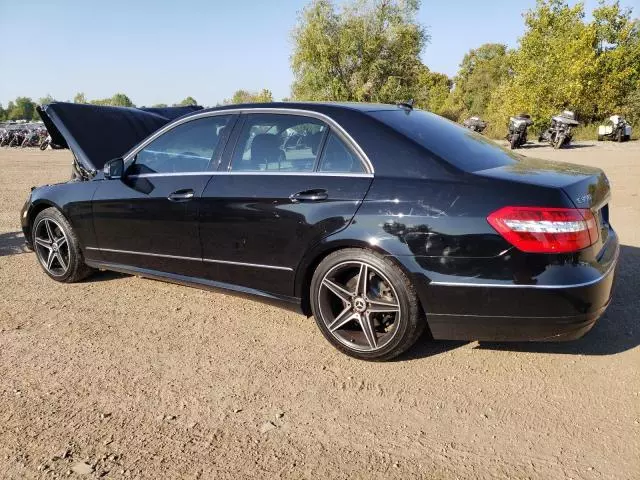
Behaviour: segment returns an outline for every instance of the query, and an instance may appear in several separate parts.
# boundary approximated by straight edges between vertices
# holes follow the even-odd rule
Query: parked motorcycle
[[[529,126],[533,124],[530,115],[523,113],[509,118],[508,133],[507,138],[511,149],[521,148],[527,141],[527,130]]]
[[[621,142],[630,140],[632,133],[632,127],[621,115],[613,115],[605,121],[605,124],[598,127],[598,141],[602,141],[606,139],[613,140]]]
[[[570,144],[572,137],[572,128],[580,124],[575,120],[575,116],[574,112],[565,110],[560,114],[552,117],[550,127],[539,136],[539,142],[547,142],[556,149],[561,148]]]
[[[463,121],[463,126],[475,132],[482,133],[486,127],[487,123],[476,116],[474,116],[467,119]]]

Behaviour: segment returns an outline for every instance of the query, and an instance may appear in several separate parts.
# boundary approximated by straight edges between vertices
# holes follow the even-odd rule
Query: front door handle
[[[194,191],[191,189],[181,189],[183,190],[178,190],[172,193],[167,197],[169,201],[176,202],[183,202],[191,200],[194,196]]]
[[[328,198],[328,194],[327,190],[323,189],[313,189],[292,194],[289,198],[294,202],[306,202],[323,201]]]

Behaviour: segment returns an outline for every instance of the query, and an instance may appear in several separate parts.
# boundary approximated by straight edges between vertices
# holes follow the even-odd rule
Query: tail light
[[[588,209],[553,208],[531,207],[519,207],[507,206],[492,213],[486,218],[490,225],[503,237],[510,243],[521,251],[535,253],[561,253],[574,252],[588,247],[598,240],[598,227],[593,213]]]

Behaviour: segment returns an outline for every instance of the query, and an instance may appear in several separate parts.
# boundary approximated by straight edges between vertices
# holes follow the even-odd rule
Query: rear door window
[[[319,120],[310,117],[284,114],[248,114],[246,118],[236,145],[231,164],[231,171],[308,172],[314,172],[321,145],[328,130],[328,126]]]

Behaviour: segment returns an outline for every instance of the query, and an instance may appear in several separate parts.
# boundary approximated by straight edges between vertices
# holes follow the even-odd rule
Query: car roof
[[[396,105],[376,103],[342,102],[268,102],[266,103],[254,103],[232,104],[214,107],[203,110],[197,113],[219,111],[241,109],[296,109],[323,112],[328,108],[332,109],[358,111],[361,112],[370,112],[386,110],[395,110],[401,108]]]

